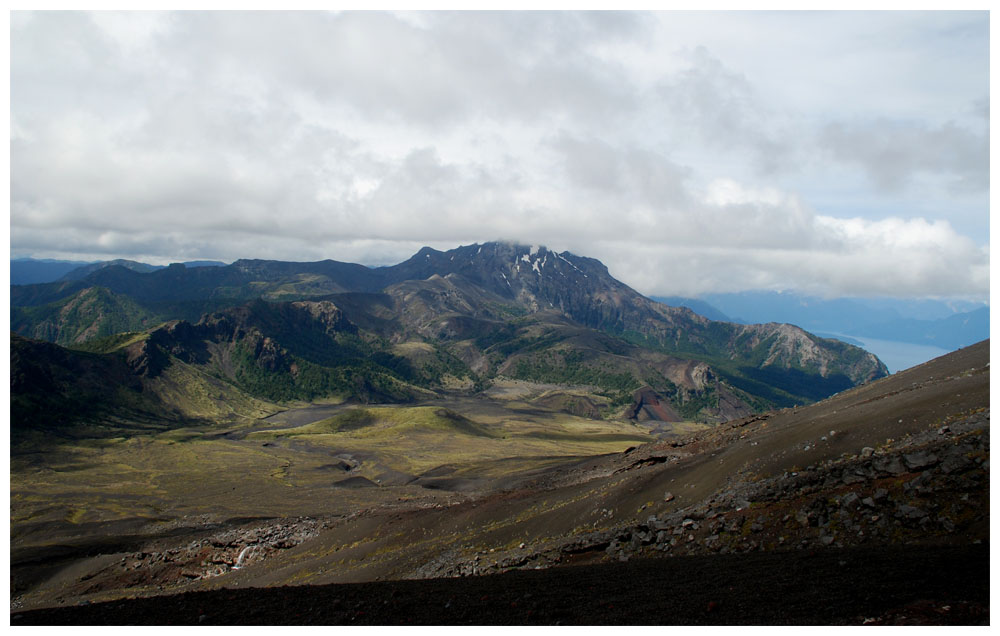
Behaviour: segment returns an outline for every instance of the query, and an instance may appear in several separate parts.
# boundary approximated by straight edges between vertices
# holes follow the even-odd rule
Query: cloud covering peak
[[[14,12],[11,17],[11,249],[14,256],[136,259],[159,263],[202,258],[334,259],[379,264],[401,262],[424,244],[444,249],[501,236],[600,258],[615,276],[647,294],[687,294],[755,288],[799,289],[821,294],[988,295],[988,14],[984,12],[793,13],[485,12],[200,12],[154,13]]]

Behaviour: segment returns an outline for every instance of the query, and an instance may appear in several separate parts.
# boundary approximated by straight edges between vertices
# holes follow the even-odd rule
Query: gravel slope
[[[523,625],[759,625],[941,624],[950,625],[989,625],[989,545],[953,547],[855,548],[635,560],[631,562],[511,572],[495,576],[257,589],[229,589],[25,612],[11,615],[12,625],[426,625],[430,624]]]

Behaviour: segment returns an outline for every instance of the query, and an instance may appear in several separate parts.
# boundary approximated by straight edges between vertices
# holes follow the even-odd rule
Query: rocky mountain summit
[[[499,377],[587,388],[600,403],[603,417],[617,416],[627,407],[648,417],[717,422],[773,407],[807,403],[887,374],[884,365],[869,352],[835,340],[819,338],[788,324],[744,325],[706,320],[688,309],[655,303],[614,278],[600,261],[542,247],[497,242],[465,246],[443,252],[426,247],[402,264],[379,268],[329,261],[311,263],[241,260],[228,266],[187,268],[180,264],[144,273],[111,263],[69,281],[12,287],[12,326],[21,334],[105,355],[126,355],[136,372],[147,375],[172,364],[189,364],[259,399],[281,401],[324,397],[370,401],[404,401],[442,389],[482,390]]]

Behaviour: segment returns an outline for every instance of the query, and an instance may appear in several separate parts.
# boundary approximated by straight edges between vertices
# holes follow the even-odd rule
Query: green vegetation
[[[373,361],[350,359],[335,367],[322,366],[294,356],[289,356],[274,367],[265,367],[244,344],[233,346],[232,358],[235,369],[235,379],[238,385],[252,395],[274,402],[286,402],[296,400],[310,401],[322,397],[352,397],[364,402],[409,401],[414,396],[397,374]]]
[[[176,424],[172,430],[148,430],[91,440],[82,427],[79,437],[45,449],[45,463],[37,464],[37,447],[23,454],[13,448],[11,460],[11,529],[27,523],[96,523],[134,519],[146,524],[159,520],[209,515],[213,518],[294,516],[322,511],[327,514],[346,514],[381,502],[394,503],[400,498],[429,501],[450,499],[451,493],[414,486],[331,491],[331,485],[347,476],[344,465],[353,466],[350,474],[376,482],[395,471],[405,480],[446,465],[443,475],[465,479],[499,479],[577,458],[618,451],[651,439],[632,425],[573,417],[535,407],[530,416],[514,417],[499,403],[484,409],[480,400],[444,405],[347,407],[337,415],[291,429],[267,429],[268,421],[226,423]],[[155,381],[182,383],[196,382],[188,365],[177,365]],[[337,468],[340,456],[355,458]],[[183,377],[169,377],[177,369],[184,369]],[[223,436],[229,430],[239,434]]]
[[[148,339],[149,335],[147,332],[124,332],[109,336],[75,344],[69,348],[79,351],[94,353],[110,353],[124,348],[134,343]]]
[[[40,306],[11,307],[11,329],[21,335],[65,345],[71,345],[128,331],[135,331],[151,327],[163,321],[159,315],[150,311],[127,296],[116,294],[102,287],[89,287],[69,297]]]
[[[684,336],[668,345],[664,340],[635,332],[623,332],[622,337],[630,343],[678,357],[707,362],[729,384],[739,390],[738,393],[747,404],[759,411],[813,402],[850,387],[854,384],[844,373],[821,377],[815,369],[803,368],[793,359],[786,361],[791,365],[789,369],[777,364],[762,366],[768,358],[771,347],[777,342],[778,334],[772,334],[751,348],[752,334],[745,333],[736,338],[730,346],[741,354],[735,357],[727,352],[725,345],[729,340],[728,323],[710,323],[708,329],[717,331],[714,338],[693,340]],[[866,356],[863,350],[853,348],[844,360],[847,367]],[[835,346],[847,349],[847,345],[838,341]],[[686,415],[691,413],[689,408],[681,406]]]
[[[526,438],[557,441],[573,441],[578,442],[585,441],[618,442],[636,444],[641,444],[649,441],[649,436],[644,434],[614,433],[586,435],[567,433],[555,431],[540,431],[536,432],[525,433],[522,437]]]
[[[851,388],[855,384],[844,374],[834,374],[824,377],[795,368],[785,369],[769,366],[760,368],[752,367],[740,367],[738,371],[743,377],[730,377],[731,382],[742,389],[766,396],[769,392],[776,400],[780,399],[782,393],[792,396],[799,403],[821,400],[835,393]],[[779,404],[786,407],[792,404]]]
[[[462,415],[447,408],[422,406],[418,407],[379,407],[353,408],[329,418],[299,427],[254,433],[250,437],[254,439],[311,435],[349,434],[357,438],[369,438],[390,439],[395,436],[419,433],[451,433],[479,437],[493,438],[497,436],[485,427]]]
[[[633,400],[633,390],[623,390],[618,392],[610,391],[597,391],[595,394],[608,398],[609,402],[609,406],[613,409],[621,407],[632,402]]]
[[[687,420],[697,420],[702,414],[703,410],[718,407],[719,399],[717,390],[713,387],[709,387],[698,393],[687,393],[684,400],[675,400],[678,413]]]
[[[381,363],[381,358],[373,356],[373,360],[398,373],[400,377],[416,385],[429,388],[437,388],[442,387],[447,376],[457,379],[466,378],[474,382],[477,377],[464,362],[450,352],[440,343],[430,343],[412,341],[395,346],[384,354],[402,362],[397,364]]]
[[[489,302],[485,304],[485,308],[493,314],[506,319],[520,318],[528,315],[527,309],[521,306],[513,304],[504,304]]]
[[[499,360],[505,359],[514,353],[526,353],[544,350],[564,340],[565,336],[557,330],[547,330],[537,335],[525,330],[516,322],[510,322],[499,327],[494,331],[475,340],[476,345],[494,359]]]
[[[522,357],[516,363],[512,377],[522,380],[555,384],[586,385],[595,386],[606,391],[621,393],[634,391],[643,385],[631,373],[614,373],[594,368],[579,362],[566,360],[561,364],[539,356],[528,359]]]

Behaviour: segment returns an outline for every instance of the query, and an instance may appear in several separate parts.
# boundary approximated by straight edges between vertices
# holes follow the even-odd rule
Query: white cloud
[[[943,288],[985,294],[989,284],[984,245],[988,225],[986,35],[984,14],[564,13],[195,12],[144,14],[13,13],[11,23],[11,248],[15,255],[134,258],[155,262],[199,258],[339,259],[384,264],[404,259],[425,243],[440,248],[505,237],[602,258],[621,279],[648,293],[693,293],[758,287],[790,287],[846,293],[940,294]]]
[[[712,247],[676,245],[665,248],[647,243],[598,242],[591,254],[606,261],[612,274],[648,294],[671,295],[693,295],[714,291],[722,292],[752,289],[794,289],[822,296],[982,296],[989,287],[989,250],[955,234],[946,223],[928,223],[920,219],[871,222],[863,219],[844,220],[816,217],[814,247],[745,248],[723,245]]]

